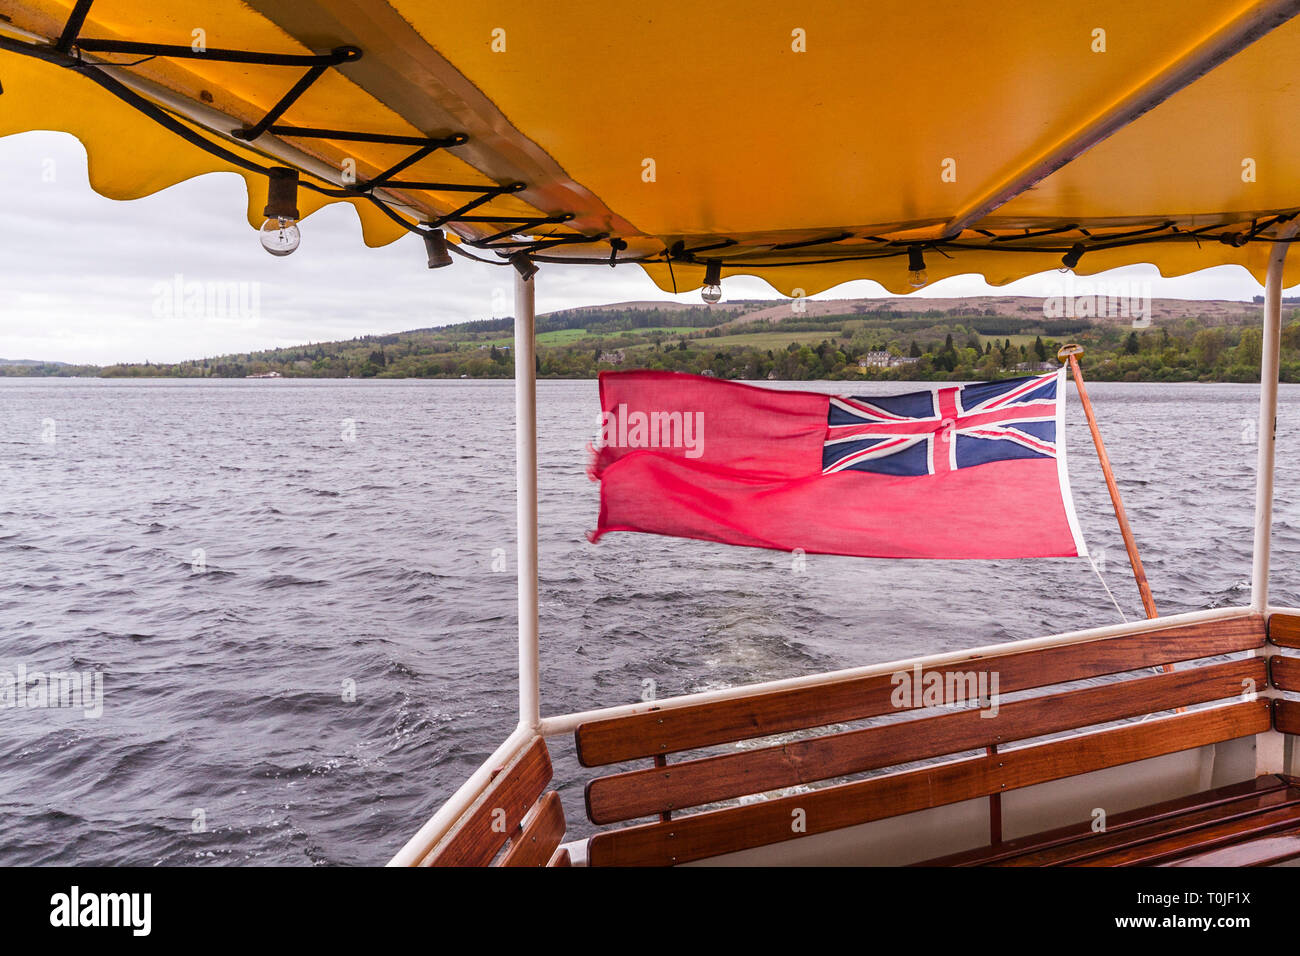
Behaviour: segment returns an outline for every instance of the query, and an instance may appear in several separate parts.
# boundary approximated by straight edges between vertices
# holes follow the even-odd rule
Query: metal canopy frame
[[[1013,649],[1025,651],[1107,638],[1150,628],[1153,622],[1146,620],[960,651],[640,703],[613,706],[542,718],[540,709],[539,660],[535,337],[535,287],[532,279],[516,279],[514,340],[516,405],[517,549],[519,636],[519,723],[510,736],[390,861],[390,865],[416,865],[435,842],[454,824],[503,761],[533,739],[571,733],[583,722],[803,686],[815,686],[919,665],[933,667],[955,660]],[[1275,468],[1281,305],[1285,256],[1300,229],[1293,212],[1253,224],[1245,241],[1261,239],[1274,243],[1266,278],[1257,453],[1256,497],[1250,605],[1242,607],[1212,609],[1156,619],[1161,627],[1268,612],[1273,486]],[[948,229],[960,231],[1020,193],[1300,11],[1300,0],[1261,4],[1220,31],[1203,48],[1187,56],[1116,107],[1088,122],[1069,148],[1046,155],[1016,178],[953,219]],[[1256,774],[1282,772],[1285,759],[1284,736],[1271,729],[1256,738]],[[698,254],[734,245],[733,239],[687,251],[681,242],[667,252],[670,258],[697,260]],[[1150,242],[1173,223],[1125,234],[1122,241]],[[842,241],[842,235],[802,245]],[[1032,238],[1064,230],[1048,230],[1021,238]]]

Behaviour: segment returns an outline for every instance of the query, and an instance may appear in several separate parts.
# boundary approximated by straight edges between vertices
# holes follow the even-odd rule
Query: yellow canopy
[[[261,224],[270,166],[300,169],[302,216],[331,201],[354,204],[368,245],[386,244],[421,223],[442,226],[489,260],[522,250],[539,259],[638,260],[662,289],[683,291],[701,284],[708,259],[719,259],[722,274],[758,274],[785,294],[811,294],[851,279],[872,278],[896,293],[909,291],[909,254],[923,257],[928,280],[976,272],[996,285],[1062,265],[1062,255],[1077,254],[1080,275],[1145,261],[1172,275],[1238,262],[1262,279],[1271,240],[1288,237],[1300,198],[1300,0],[1105,0],[1052,4],[1031,0],[871,2],[761,0],[624,4],[600,0],[449,5],[425,0],[4,0],[0,7],[0,136],[39,128],[71,132],[87,147],[92,187],[113,199],[134,199],[204,172],[237,171],[249,183],[249,220]]]

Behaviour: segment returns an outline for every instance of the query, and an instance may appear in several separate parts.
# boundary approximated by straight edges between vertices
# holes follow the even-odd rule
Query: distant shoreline
[[[1139,288],[1123,296],[1088,294],[1044,299],[1012,296],[946,300],[742,300],[711,308],[670,303],[624,304],[541,315],[536,320],[536,372],[538,379],[591,380],[603,371],[639,368],[684,372],[742,381],[908,382],[983,381],[1022,377],[1055,368],[1058,348],[1068,342],[1083,346],[1082,365],[1090,381],[1246,383],[1259,381],[1262,346],[1259,303],[1152,299]],[[513,318],[503,318],[168,363],[141,362],[101,366],[0,360],[0,377],[211,378],[492,380],[513,378]],[[1282,318],[1280,381],[1300,382],[1300,309],[1287,308]]]
[[[46,382],[50,381],[163,382],[227,383],[249,381],[251,387],[276,388],[278,383],[327,382],[371,383],[380,384],[407,382],[463,382],[468,383],[495,382],[512,386],[514,379],[509,376],[466,378],[446,376],[418,377],[414,376],[357,378],[326,376],[286,376],[276,379],[261,379],[245,377],[155,375],[123,376],[69,375],[6,375],[0,371],[0,385],[8,381]],[[859,378],[855,379],[753,379],[735,378],[726,380],[759,386],[774,384],[790,385],[823,384],[850,387],[856,385],[888,384],[925,386],[937,384],[963,384],[980,381],[996,381],[1026,376],[1034,373],[1017,373],[986,379],[967,378],[915,379]],[[1259,380],[1213,379],[1193,379],[1174,381],[1155,379],[1131,379],[1121,380],[1097,378],[1085,373],[1088,383],[1176,385],[1211,385],[1230,384],[1259,386]],[[595,375],[580,378],[561,376],[537,376],[537,382],[596,382]],[[1280,385],[1300,384],[1300,381],[1281,381]]]

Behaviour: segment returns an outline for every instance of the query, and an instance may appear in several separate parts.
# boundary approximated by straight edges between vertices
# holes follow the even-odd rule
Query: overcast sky
[[[244,218],[246,199],[243,179],[228,173],[196,178],[140,200],[122,203],[98,197],[88,186],[85,152],[72,136],[35,131],[0,140],[0,357],[100,364],[147,361],[162,362],[410,329],[511,314],[511,271],[457,259],[452,268],[427,270],[421,241],[411,236],[376,251],[364,246],[355,214],[345,203],[329,206],[302,223],[302,245],[292,256],[277,259],[264,252]],[[562,267],[550,265],[538,276],[537,311],[646,299],[700,303],[698,291],[674,297],[660,292],[639,268]],[[1176,279],[1161,279],[1152,266],[1138,266],[1102,274],[1095,279],[1151,281],[1153,297],[1249,299],[1263,290],[1243,268],[1227,266]],[[183,309],[167,312],[166,295],[180,283],[244,283],[249,303],[256,289],[255,315],[185,316]],[[1045,295],[1062,278],[1054,270],[995,290],[976,276],[958,276],[936,283],[916,295],[940,297],[988,294]],[[774,298],[776,294],[759,279],[729,278],[724,287],[727,298]],[[887,296],[875,282],[857,281],[836,287],[816,299]]]

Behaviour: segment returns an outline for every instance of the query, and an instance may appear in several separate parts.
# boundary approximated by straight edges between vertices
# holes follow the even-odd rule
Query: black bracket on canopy
[[[761,254],[833,244],[856,238],[873,244],[865,248],[845,249],[842,255],[812,256],[781,261],[740,256],[708,256],[707,261],[718,261],[722,266],[739,267],[748,264],[769,268],[802,266],[907,256],[912,249],[932,250],[950,259],[949,250],[975,250],[999,252],[1028,252],[1066,254],[1073,258],[1072,266],[1085,252],[1157,242],[1214,240],[1238,247],[1251,242],[1300,242],[1300,236],[1281,238],[1265,235],[1266,230],[1295,218],[1300,212],[1291,211],[1251,220],[1248,227],[1234,231],[1229,224],[1219,223],[1193,228],[1180,227],[1175,221],[1169,220],[1157,226],[1117,232],[1100,232],[1072,223],[1049,227],[1034,231],[1027,229],[999,234],[981,227],[968,229],[982,237],[982,242],[951,235],[930,239],[891,239],[877,235],[842,232],[832,235],[765,246]],[[675,241],[663,254],[663,261],[702,264],[707,260],[700,255],[742,244],[733,239],[720,239],[698,246],[688,248],[683,240]],[[1049,237],[1062,237],[1054,243]]]
[[[67,53],[79,34],[94,0],[77,0],[73,9],[55,46],[58,52]]]
[[[206,60],[272,66],[305,66],[323,72],[325,68],[361,58],[362,52],[359,48],[346,46],[339,47],[327,54],[283,54],[227,49],[148,43],[133,41],[74,37],[72,45],[85,52],[127,54],[148,57]]]

